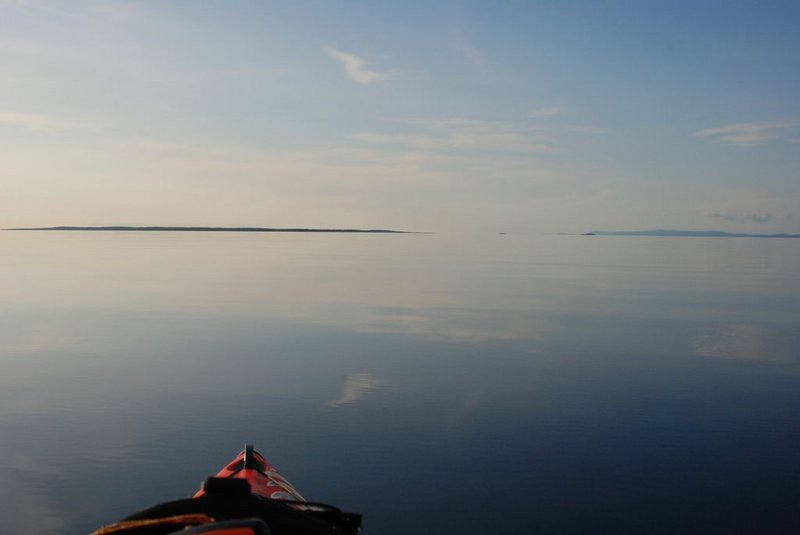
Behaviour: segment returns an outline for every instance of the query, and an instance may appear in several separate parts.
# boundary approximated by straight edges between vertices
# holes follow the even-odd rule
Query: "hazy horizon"
[[[261,227],[239,226],[220,227],[212,226],[122,226],[118,225],[80,226],[59,225],[50,227],[21,227],[0,229],[4,231],[36,231],[73,232],[77,231],[130,232],[208,232],[281,233],[331,233],[420,234],[436,234],[436,231],[424,230],[407,230],[380,228],[360,228],[362,229],[323,227],[319,228],[305,227]],[[642,230],[628,229],[626,230],[594,230],[577,233],[567,233],[561,232],[539,233],[543,235],[604,236],[683,237],[731,237],[754,238],[800,238],[800,234],[786,233],[746,233],[726,232],[712,229],[696,230],[670,229],[652,229]],[[516,233],[498,232],[502,235],[527,233]]]

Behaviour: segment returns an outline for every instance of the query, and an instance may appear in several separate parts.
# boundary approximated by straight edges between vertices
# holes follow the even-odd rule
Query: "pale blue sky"
[[[121,224],[376,227],[434,231],[577,232],[596,229],[682,228],[758,232],[800,232],[800,5],[796,2],[270,2],[262,1],[80,2],[0,1],[0,226]]]

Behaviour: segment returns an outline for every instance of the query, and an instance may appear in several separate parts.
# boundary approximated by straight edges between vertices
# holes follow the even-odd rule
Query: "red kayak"
[[[287,500],[295,502],[306,502],[305,498],[259,453],[255,451],[252,445],[246,445],[245,450],[226,466],[216,474],[215,478],[233,478],[246,480],[250,486],[250,492],[273,500]],[[206,494],[205,488],[201,487],[192,497],[199,498]]]
[[[119,522],[98,529],[93,535],[164,535],[178,532],[183,535],[356,535],[360,531],[361,515],[343,512],[334,506],[308,501],[259,453],[250,444],[213,477],[208,478],[192,498],[173,501],[158,505],[132,515]]]

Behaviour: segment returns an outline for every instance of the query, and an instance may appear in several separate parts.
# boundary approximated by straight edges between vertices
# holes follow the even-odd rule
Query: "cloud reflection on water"
[[[361,400],[381,385],[381,382],[372,375],[368,373],[356,373],[347,376],[341,391],[339,397],[326,403],[327,407],[339,407],[352,404]]]
[[[767,330],[759,325],[742,323],[729,323],[711,327],[696,328],[690,340],[695,355],[702,357],[744,360],[770,360],[774,358],[771,349],[771,337]]]

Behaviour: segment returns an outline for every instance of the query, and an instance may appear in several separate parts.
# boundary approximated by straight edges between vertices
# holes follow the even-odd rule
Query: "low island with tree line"
[[[338,233],[381,233],[404,234],[413,232],[383,229],[316,228],[279,228],[257,227],[221,227],[199,226],[56,226],[49,227],[6,228],[2,230],[17,231],[121,231],[144,232],[275,232]]]

